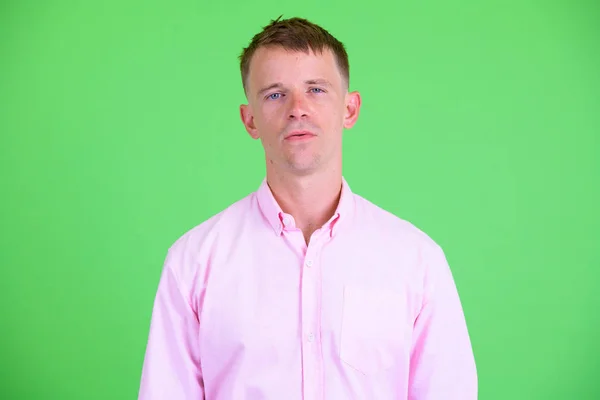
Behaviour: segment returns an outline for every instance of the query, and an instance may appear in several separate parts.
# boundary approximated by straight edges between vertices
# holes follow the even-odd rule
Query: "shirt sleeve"
[[[478,389],[477,375],[475,361],[463,311],[454,280],[442,249],[436,245],[424,255],[425,267],[423,301],[414,325],[410,364],[408,400],[476,400]]]
[[[198,338],[199,322],[197,312],[192,305],[191,296],[184,290],[175,273],[169,265],[165,263],[155,299],[150,326],[150,330],[144,359],[138,400],[171,400],[204,399],[204,391],[201,371]]]

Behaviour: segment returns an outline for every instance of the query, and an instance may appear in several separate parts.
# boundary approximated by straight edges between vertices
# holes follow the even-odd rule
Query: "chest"
[[[351,365],[360,363],[362,370],[372,370],[379,366],[393,363],[392,355],[406,353],[419,301],[419,289],[414,276],[414,262],[408,255],[398,254],[394,257],[374,246],[350,247],[342,243],[330,242],[320,246],[295,249],[288,244],[268,251],[244,248],[232,249],[225,258],[215,258],[201,308],[201,333],[204,345],[224,355],[242,351],[250,359],[272,354],[279,358],[300,351],[302,345],[315,345],[337,355]]]

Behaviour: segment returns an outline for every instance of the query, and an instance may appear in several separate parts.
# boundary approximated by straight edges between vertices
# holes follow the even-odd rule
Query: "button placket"
[[[315,395],[321,391],[320,387],[322,379],[321,377],[322,369],[320,351],[321,346],[319,342],[320,338],[319,328],[320,305],[321,301],[320,296],[319,272],[315,261],[317,254],[316,240],[310,241],[305,255],[302,272],[302,321],[303,343],[302,347],[303,351],[303,367],[304,375],[305,393],[311,393]]]

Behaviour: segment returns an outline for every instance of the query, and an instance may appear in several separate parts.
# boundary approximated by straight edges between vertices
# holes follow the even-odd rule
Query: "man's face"
[[[267,161],[267,168],[282,172],[286,170],[297,175],[306,175],[324,168],[341,168],[342,134],[344,128],[350,128],[357,118],[360,105],[360,97],[358,93],[348,93],[346,83],[341,75],[333,53],[327,49],[321,54],[288,51],[280,47],[258,48],[252,59],[247,84],[248,105],[240,106],[241,117],[248,132],[254,139],[261,139]]]

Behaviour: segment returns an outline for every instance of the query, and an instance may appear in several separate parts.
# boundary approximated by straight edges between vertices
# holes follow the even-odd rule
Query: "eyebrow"
[[[321,85],[330,87],[331,85],[331,84],[328,80],[324,79],[311,79],[313,80],[309,80],[305,81],[305,84],[312,85]]]
[[[332,86],[330,82],[328,80],[319,78],[320,79],[314,79],[306,80],[304,83],[307,85],[320,85],[328,87]],[[263,95],[264,93],[273,89],[279,88],[283,88],[283,84],[281,82],[277,82],[270,85],[259,90],[257,94],[259,96]]]
[[[282,88],[283,86],[283,84],[278,82],[279,83],[274,83],[266,87],[265,87],[258,91],[257,95],[260,96],[264,94],[266,92],[276,88]]]

